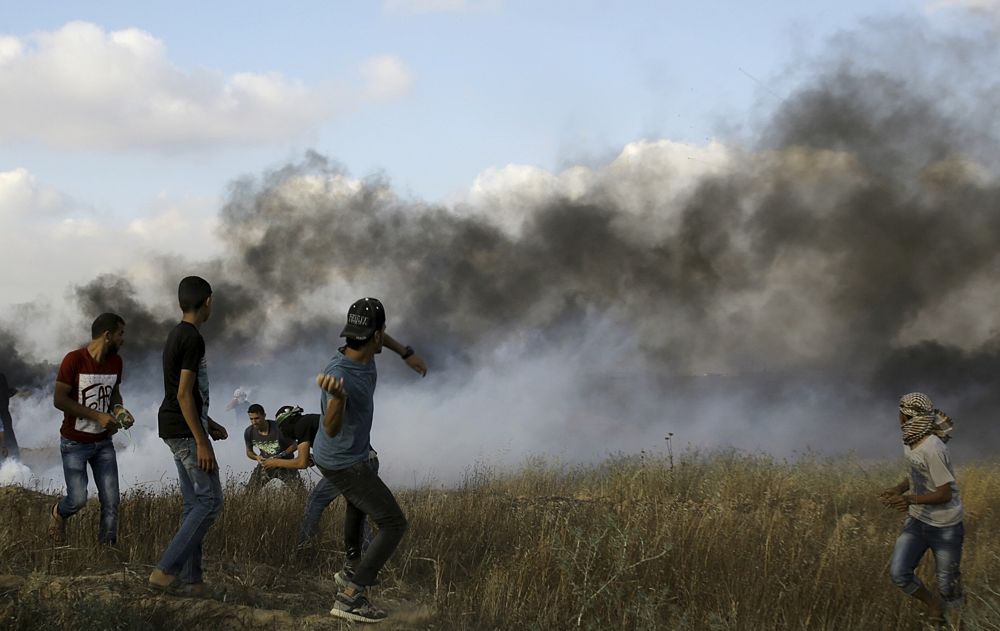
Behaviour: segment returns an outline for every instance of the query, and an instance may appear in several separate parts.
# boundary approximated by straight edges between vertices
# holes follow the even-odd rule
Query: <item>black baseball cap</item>
[[[386,321],[386,317],[384,307],[378,299],[369,297],[361,299],[353,303],[348,311],[347,323],[339,336],[356,339],[367,339],[383,327]]]

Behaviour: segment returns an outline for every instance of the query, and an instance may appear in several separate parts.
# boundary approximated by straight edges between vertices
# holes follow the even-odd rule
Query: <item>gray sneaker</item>
[[[387,617],[387,613],[371,604],[363,592],[356,593],[353,599],[342,592],[338,592],[333,607],[330,612],[333,616],[356,622],[369,623],[378,623],[384,621]]]

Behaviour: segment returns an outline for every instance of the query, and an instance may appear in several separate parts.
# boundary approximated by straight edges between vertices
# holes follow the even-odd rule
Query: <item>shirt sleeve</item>
[[[956,481],[948,467],[946,460],[946,455],[944,451],[940,449],[936,449],[926,454],[926,462],[928,469],[929,480],[934,489],[944,485]]]
[[[244,441],[247,449],[252,449],[252,427],[248,426],[244,432]]]
[[[205,345],[202,337],[192,335],[184,339],[180,346],[180,368],[183,370],[189,370],[197,373],[200,367],[200,363],[205,351]]]
[[[77,386],[79,371],[79,365],[76,350],[64,356],[57,374],[56,381],[69,385],[74,388]]]

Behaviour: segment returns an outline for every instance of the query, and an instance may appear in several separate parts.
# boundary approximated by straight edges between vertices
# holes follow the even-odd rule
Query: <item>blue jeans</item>
[[[57,503],[57,512],[64,519],[71,517],[86,505],[88,481],[87,466],[89,464],[93,472],[101,507],[101,515],[98,536],[98,542],[112,544],[116,542],[120,499],[116,453],[112,440],[108,438],[95,443],[82,443],[61,437],[60,442],[60,450],[67,490],[67,494]]]
[[[317,534],[322,513],[341,493],[336,487],[323,477],[310,493],[307,500],[298,542],[301,545],[309,541]]]
[[[222,509],[224,501],[218,466],[211,474],[198,467],[196,444],[194,438],[163,439],[173,453],[183,499],[182,524],[157,564],[158,568],[166,574],[173,576],[179,575],[184,583],[202,583],[202,541]]]
[[[929,547],[935,557],[937,581],[939,593],[947,606],[952,607],[960,605],[962,600],[960,565],[964,533],[964,524],[960,523],[953,526],[943,527],[932,526],[909,516],[904,523],[904,527],[895,544],[889,572],[894,584],[906,593],[911,595],[923,585],[914,573],[922,557]]]

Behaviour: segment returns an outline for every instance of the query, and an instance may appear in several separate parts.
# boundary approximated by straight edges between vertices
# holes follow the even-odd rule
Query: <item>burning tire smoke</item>
[[[334,348],[346,308],[357,295],[381,296],[389,313],[389,332],[428,357],[432,375],[419,384],[390,356],[379,359],[389,384],[380,389],[381,440],[401,464],[421,471],[439,447],[455,456],[440,472],[451,476],[479,457],[544,452],[585,459],[617,449],[659,448],[668,430],[697,445],[731,445],[787,453],[804,447],[877,453],[896,448],[893,401],[903,391],[926,390],[958,420],[959,451],[987,453],[1000,438],[991,413],[1000,406],[997,270],[1000,251],[997,124],[991,110],[998,86],[972,82],[976,67],[996,67],[997,46],[930,33],[919,24],[905,23],[842,35],[824,58],[811,62],[809,78],[772,109],[744,147],[693,147],[665,141],[635,143],[604,168],[576,167],[558,175],[500,170],[486,195],[447,207],[400,197],[383,177],[358,180],[317,152],[276,170],[234,180],[219,216],[226,256],[212,261],[164,259],[160,302],[143,302],[128,274],[101,277],[75,290],[82,314],[114,310],[127,320],[126,391],[154,405],[163,337],[178,316],[173,297],[177,279],[193,272],[211,280],[217,296],[215,316],[205,327],[214,385],[238,384],[255,382],[271,408],[294,400],[315,407],[310,380]],[[57,357],[25,357],[7,327],[4,368],[12,382],[47,386]],[[971,70],[960,78],[946,72],[958,59]]]

